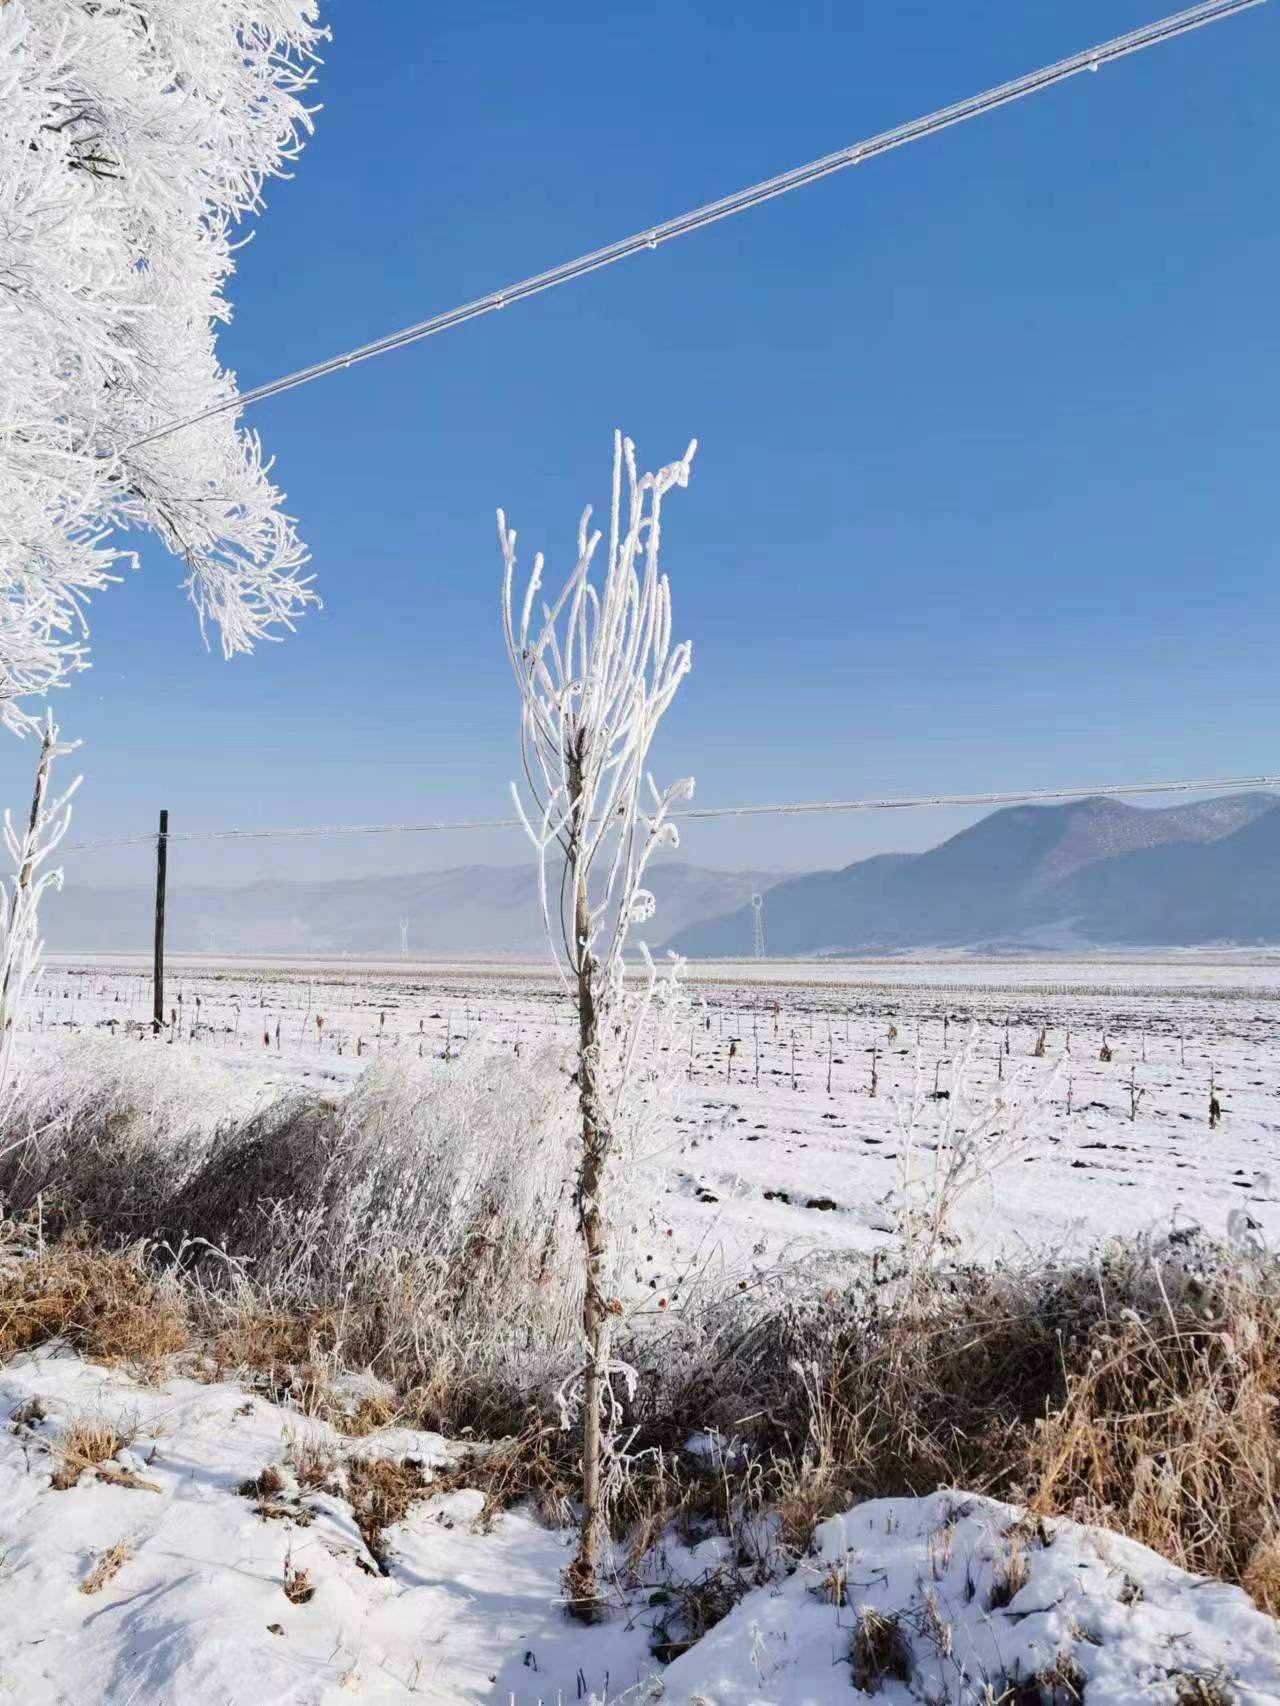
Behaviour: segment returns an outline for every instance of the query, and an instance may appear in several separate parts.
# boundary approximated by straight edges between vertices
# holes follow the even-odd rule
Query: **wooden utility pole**
[[[164,1026],[164,946],[167,858],[169,815],[166,808],[159,812],[159,826],[157,846],[153,979],[153,1032],[158,1035]]]

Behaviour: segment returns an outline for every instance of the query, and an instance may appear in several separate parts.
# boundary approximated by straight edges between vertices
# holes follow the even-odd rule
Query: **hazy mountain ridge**
[[[834,871],[787,879],[766,892],[764,925],[767,951],[779,955],[892,951],[933,945],[994,943],[1067,922],[1079,942],[1179,945],[1214,940],[1280,940],[1280,799],[1254,792],[1152,811],[1100,796],[1053,806],[1029,805],[1001,809],[923,854],[880,856]],[[671,946],[698,958],[749,952],[750,906],[672,934]]]
[[[396,954],[401,946],[400,919],[407,919],[410,954],[446,955],[539,953],[546,949],[538,905],[536,872],[532,862],[523,866],[468,866],[403,876],[349,878],[324,881],[270,878],[239,886],[185,885],[171,878],[166,912],[167,942],[171,950],[245,954]],[[47,948],[57,952],[148,952],[152,941],[154,894],[144,887],[95,888],[73,880],[61,894],[49,896],[40,916]],[[667,934],[747,903],[753,890],[776,883],[777,873],[717,871],[665,859],[650,866],[647,881],[659,905],[653,927]]]
[[[648,873],[658,904],[652,939],[695,957],[746,957],[754,939],[750,894],[763,889],[766,948],[770,955],[879,953],[934,946],[995,946],[1063,937],[1080,946],[1280,942],[1280,797],[1255,792],[1151,811],[1102,796],[1055,806],[1029,805],[1000,809],[923,854],[880,854],[839,869],[786,878],[758,871],[724,872],[664,859]],[[521,866],[467,866],[410,875],[313,881],[269,878],[235,888],[170,882],[167,941],[172,950],[259,955],[393,955],[401,951],[400,919],[407,918],[410,955],[512,955],[544,952],[533,864]],[[147,952],[152,939],[153,895],[147,887],[95,888],[74,882],[44,905],[46,946],[58,952]]]

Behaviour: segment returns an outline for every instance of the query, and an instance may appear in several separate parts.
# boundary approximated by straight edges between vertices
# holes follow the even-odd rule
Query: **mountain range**
[[[784,879],[765,892],[765,946],[771,956],[876,953],[945,945],[991,947],[1054,940],[1080,946],[1280,942],[1280,798],[1258,791],[1154,810],[1099,796],[1059,805],[1024,805],[1000,809],[926,853],[880,855],[837,870]],[[753,934],[750,896],[736,911],[674,931],[669,945],[693,958],[743,954]]]
[[[517,955],[546,953],[533,861],[521,866],[471,866],[404,876],[377,876],[321,881],[267,879],[239,886],[185,885],[170,877],[166,909],[166,941],[171,951],[251,955],[397,955],[401,947],[400,919],[407,920],[408,951],[413,956]],[[40,921],[47,949],[58,952],[150,952],[155,894],[148,887],[82,887],[73,869],[65,889],[44,902]],[[744,905],[755,890],[777,883],[777,873],[714,871],[669,859],[652,863],[647,876],[664,928],[677,930]]]
[[[877,855],[836,870],[782,878],[764,871],[719,871],[665,859],[649,867],[663,943],[693,958],[746,957],[753,947],[752,893],[763,892],[765,945],[769,956],[877,954],[949,945],[982,949],[1280,943],[1280,797],[1259,791],[1153,810],[1099,796],[1059,805],[1022,805],[998,810],[925,853]],[[412,875],[310,881],[272,878],[236,887],[169,883],[166,936],[171,950],[247,955],[397,955],[404,918],[410,956],[518,956],[545,952],[532,864],[520,866],[470,866]],[[74,881],[44,904],[41,921],[49,949],[65,952],[148,952],[152,937],[153,897],[148,887],[92,888]]]

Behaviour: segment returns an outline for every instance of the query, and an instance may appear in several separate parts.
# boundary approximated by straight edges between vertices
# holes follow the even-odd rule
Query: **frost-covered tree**
[[[654,899],[644,886],[645,866],[658,847],[678,844],[670,807],[693,792],[690,779],[660,791],[644,768],[654,733],[692,661],[688,642],[672,645],[669,585],[659,569],[661,508],[667,491],[687,484],[695,440],[680,459],[655,474],[637,475],[633,444],[616,433],[607,557],[602,578],[591,574],[601,534],[590,530],[590,507],[579,521],[576,563],[553,603],[539,603],[544,558],[538,553],[522,599],[515,594],[516,536],[499,510],[498,527],[504,562],[503,612],[506,641],[521,700],[521,744],[525,789],[513,785],[514,800],[537,851],[543,918],[565,987],[578,1010],[577,1056],[581,1135],[575,1202],[584,1263],[583,1367],[561,1392],[562,1409],[582,1417],[582,1531],[577,1557],[565,1576],[569,1607],[588,1620],[599,1612],[598,1569],[612,1431],[618,1415],[611,1381],[628,1373],[611,1360],[611,1328],[622,1307],[615,1288],[616,1250],[606,1213],[610,1169],[618,1164],[635,1081],[637,1046],[655,1003],[670,1009],[680,1002],[680,961],[673,960],[669,977],[660,979],[642,943],[644,973],[628,988],[623,955],[629,930],[654,915]]]
[[[230,399],[236,382],[217,362],[214,328],[230,314],[223,289],[233,266],[235,225],[260,207],[262,184],[295,156],[310,125],[306,98],[318,35],[315,0],[0,0],[0,719],[13,729],[36,726],[22,698],[43,693],[86,664],[84,602],[133,557],[117,540],[123,530],[149,528],[186,564],[186,585],[202,623],[213,621],[228,656],[278,634],[315,597],[300,571],[306,558],[255,434],[238,428],[234,409],[171,435],[148,439],[160,426]]]
[[[15,1088],[10,1067],[16,1015],[38,972],[42,944],[38,934],[38,915],[41,898],[50,887],[61,887],[62,871],[42,869],[69,828],[72,798],[80,784],[78,776],[60,796],[51,798],[50,789],[54,762],[76,750],[77,743],[62,742],[51,713],[46,714],[30,810],[24,830],[17,829],[8,810],[3,818],[3,841],[14,869],[7,885],[0,882],[0,1122],[11,1104]]]

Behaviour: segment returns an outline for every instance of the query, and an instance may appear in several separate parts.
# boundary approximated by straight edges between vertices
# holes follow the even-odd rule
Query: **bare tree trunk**
[[[570,793],[575,805],[568,855],[574,893],[574,927],[579,1025],[579,1098],[582,1120],[582,1148],[576,1197],[585,1271],[582,1324],[587,1356],[584,1378],[582,1454],[582,1519],[578,1552],[566,1575],[570,1614],[583,1621],[595,1621],[602,1611],[598,1590],[598,1566],[605,1525],[602,1479],[604,1447],[602,1408],[610,1319],[601,1288],[605,1257],[605,1230],[602,1203],[604,1154],[608,1134],[601,1124],[598,1024],[595,989],[596,966],[589,949],[590,909],[586,871],[581,860],[581,840],[587,826],[579,821],[576,807],[581,794],[580,770],[576,759],[570,759]]]

